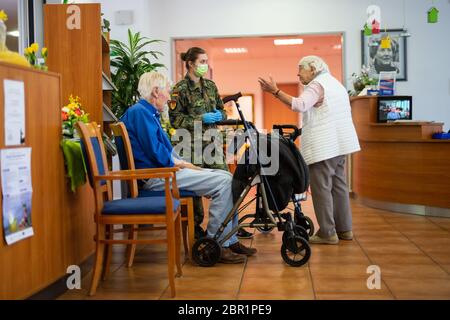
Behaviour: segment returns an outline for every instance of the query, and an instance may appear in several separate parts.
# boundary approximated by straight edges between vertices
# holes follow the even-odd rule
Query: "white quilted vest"
[[[303,113],[302,122],[301,152],[305,160],[308,165],[336,157],[337,156],[344,155],[359,151],[360,147],[358,139],[352,119],[350,103],[348,94],[344,86],[336,79],[328,73],[324,73],[319,75],[313,80],[321,84],[324,90],[324,99],[322,105],[317,107],[313,107],[308,111]]]

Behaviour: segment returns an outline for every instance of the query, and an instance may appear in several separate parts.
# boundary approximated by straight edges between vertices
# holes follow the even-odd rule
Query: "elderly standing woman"
[[[315,235],[310,238],[310,243],[323,244],[339,244],[339,239],[348,240],[353,240],[352,225],[352,217],[347,184],[345,174],[346,155],[359,151],[360,147],[352,119],[349,99],[347,91],[343,85],[329,73],[328,65],[318,56],[306,56],[300,60],[298,76],[300,81],[304,86],[304,92],[298,97],[293,97],[278,89],[276,82],[270,77],[269,81],[259,77],[259,82],[263,90],[271,93],[292,110],[303,114],[302,121],[302,129],[301,152],[310,170],[310,183],[314,208],[320,228]]]

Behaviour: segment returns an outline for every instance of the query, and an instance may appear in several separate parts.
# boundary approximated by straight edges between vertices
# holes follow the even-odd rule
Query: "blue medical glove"
[[[222,113],[218,110],[216,110],[215,115],[215,121],[218,122],[222,120],[223,118],[223,117]]]
[[[204,124],[214,124],[216,121],[216,113],[212,112],[208,113],[204,113],[202,119]]]

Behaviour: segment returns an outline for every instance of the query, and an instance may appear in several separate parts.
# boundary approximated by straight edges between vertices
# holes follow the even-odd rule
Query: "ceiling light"
[[[300,38],[297,38],[293,39],[275,39],[274,41],[274,45],[299,45],[303,44],[304,40]]]
[[[246,53],[249,51],[245,48],[226,48],[225,47],[224,52],[228,54],[233,54]]]
[[[7,33],[8,35],[14,37],[18,37],[20,36],[20,32],[17,30],[13,31],[11,31]]]

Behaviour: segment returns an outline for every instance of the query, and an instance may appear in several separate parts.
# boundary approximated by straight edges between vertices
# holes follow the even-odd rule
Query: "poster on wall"
[[[396,76],[396,72],[380,72],[378,85],[379,89],[379,94],[382,96],[393,96],[395,93]]]
[[[4,110],[5,146],[10,146],[25,144],[25,103],[24,82],[5,79],[4,82]]]
[[[369,67],[369,76],[372,78],[378,79],[381,72],[395,72],[397,81],[407,81],[407,44],[406,37],[402,36],[406,31],[402,29],[388,29],[378,34],[373,34],[369,36],[365,36],[363,31],[361,31],[362,57],[362,65]],[[388,45],[386,45],[386,39],[390,40]]]
[[[10,245],[23,239],[33,236],[33,231],[31,217],[32,184],[31,181],[31,148],[16,148],[14,149],[4,149],[0,151],[1,176],[3,203],[2,217],[3,225],[3,233],[7,244]]]

